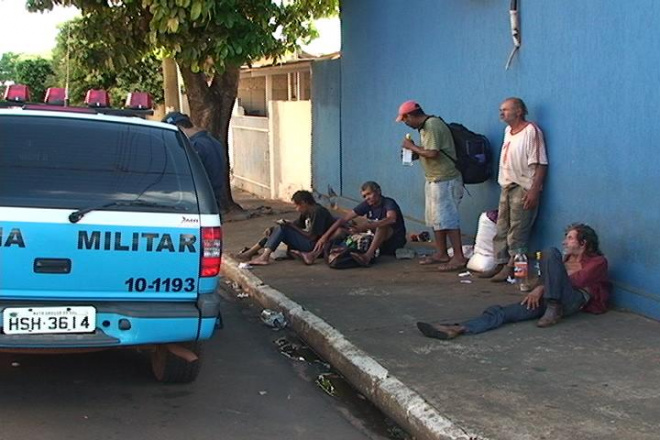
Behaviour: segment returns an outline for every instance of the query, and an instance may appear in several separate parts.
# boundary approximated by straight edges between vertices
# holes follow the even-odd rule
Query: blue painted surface
[[[406,214],[421,220],[424,208],[423,179],[420,167],[402,167],[398,150],[407,127],[394,122],[398,105],[406,99],[417,99],[428,113],[440,114],[449,121],[460,121],[473,130],[487,135],[498,158],[504,127],[498,119],[498,105],[508,96],[522,96],[530,110],[530,119],[538,122],[546,135],[550,169],[531,248],[559,245],[565,225],[576,220],[589,223],[600,233],[603,249],[609,257],[617,305],[660,319],[660,247],[655,238],[660,235],[660,193],[654,189],[660,184],[657,127],[660,120],[660,42],[660,2],[653,0],[622,2],[618,0],[584,0],[522,1],[520,14],[523,45],[510,70],[503,69],[512,46],[508,12],[509,1],[449,0],[418,0],[412,8],[409,2],[373,0],[342,0],[341,123],[343,196],[358,199],[360,183],[369,178],[381,182],[385,193],[397,199]],[[469,187],[473,196],[465,198],[461,207],[464,234],[475,235],[479,212],[496,207],[499,190],[495,182]],[[337,178],[327,164],[314,164],[319,179]],[[326,144],[317,144],[327,158]]]
[[[96,318],[97,328],[108,336],[118,339],[118,346],[194,341],[198,339],[198,331],[202,330],[199,339],[209,339],[213,334],[215,318],[210,318],[202,320],[195,318],[158,318],[154,317],[140,318],[111,313],[97,313]],[[79,347],[84,347],[78,340],[78,335],[73,334],[69,335],[61,335],[56,347],[67,347],[67,337],[71,340],[70,346]],[[119,319],[128,319],[131,324],[131,330],[119,330],[118,325]],[[0,346],[15,347],[9,340],[6,345],[0,340]],[[51,345],[43,345],[43,348],[47,348]],[[97,346],[91,342],[90,347]],[[103,327],[104,322],[109,324]]]
[[[312,187],[322,194],[327,194],[329,185],[339,194],[341,186],[340,165],[341,156],[340,133],[340,114],[341,80],[340,73],[341,59],[315,62],[312,66],[312,75],[313,79],[312,90]]]

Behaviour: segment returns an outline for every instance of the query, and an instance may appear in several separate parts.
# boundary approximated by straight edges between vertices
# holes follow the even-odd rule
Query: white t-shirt
[[[544,139],[542,131],[534,124],[530,122],[519,132],[514,135],[511,134],[511,126],[506,126],[504,140],[500,156],[498,182],[500,186],[504,187],[512,183],[515,183],[528,190],[531,188],[535,172],[535,165],[539,164],[543,165],[547,165],[548,163]]]

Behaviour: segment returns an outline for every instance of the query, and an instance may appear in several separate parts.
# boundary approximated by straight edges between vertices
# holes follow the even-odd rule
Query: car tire
[[[164,345],[160,345],[152,352],[151,357],[152,370],[155,377],[158,381],[165,383],[189,383],[194,381],[198,376],[201,366],[202,343],[198,342],[182,343],[180,345],[196,354],[198,358],[197,360],[190,362],[170,352]]]

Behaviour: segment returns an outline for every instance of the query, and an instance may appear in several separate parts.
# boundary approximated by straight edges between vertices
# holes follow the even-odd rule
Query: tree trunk
[[[166,113],[173,111],[180,111],[179,92],[177,69],[177,66],[175,60],[171,58],[164,58],[162,61],[162,67],[164,82],[164,90],[165,112]]]
[[[224,191],[218,195],[222,204],[221,209],[223,213],[233,210],[242,210],[241,206],[234,202],[231,191],[229,163],[228,140],[229,124],[234,103],[237,96],[239,76],[239,66],[229,66],[222,74],[216,74],[210,79],[203,73],[193,73],[189,68],[181,67],[181,73],[185,84],[193,122],[196,126],[204,128],[220,141],[224,148],[224,154],[226,166]]]

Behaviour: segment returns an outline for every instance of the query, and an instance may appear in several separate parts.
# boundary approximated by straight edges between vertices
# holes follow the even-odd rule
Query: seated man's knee
[[[489,307],[482,313],[489,315],[498,316],[496,315],[501,315],[503,312],[503,307],[499,305],[494,305]]]
[[[549,261],[552,260],[556,260],[563,261],[563,257],[561,251],[555,247],[549,247],[551,248],[547,248],[542,251],[542,259]]]

